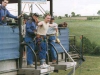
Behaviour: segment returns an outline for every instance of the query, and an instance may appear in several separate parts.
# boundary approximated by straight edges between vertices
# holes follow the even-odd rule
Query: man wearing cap
[[[21,15],[17,17],[18,16],[14,16],[11,14],[10,13],[6,8],[7,4],[8,4],[9,0],[2,0],[2,4],[0,6],[0,25],[7,25],[7,22],[6,17],[14,18],[15,19],[19,19],[17,18],[21,17]]]
[[[56,27],[49,27],[47,34],[48,38],[48,42],[54,45],[55,47],[56,35],[58,35],[58,27],[57,23],[54,22],[55,18],[54,20],[54,17],[51,17],[50,25],[51,24],[55,26]],[[55,64],[56,62],[57,57],[56,53],[54,49],[51,45],[49,45],[52,59],[52,63]]]
[[[35,37],[37,28],[36,30],[36,25],[37,27],[36,23],[37,25],[39,15],[36,13],[35,14],[31,14],[32,19],[27,21],[26,24],[26,29],[25,42],[31,46],[34,51],[35,47],[35,44],[33,40]],[[27,63],[28,67],[33,68],[34,67],[33,63],[34,59],[33,61],[34,57],[34,56],[30,48],[28,46],[27,48]]]

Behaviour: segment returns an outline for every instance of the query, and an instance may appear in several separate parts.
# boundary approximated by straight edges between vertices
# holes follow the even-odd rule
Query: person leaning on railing
[[[2,4],[0,6],[0,25],[7,25],[7,21],[6,17],[8,17],[16,19],[20,18],[22,15],[22,14],[18,16],[15,16],[11,14],[10,13],[6,8],[6,7],[9,2],[9,0],[2,0]]]

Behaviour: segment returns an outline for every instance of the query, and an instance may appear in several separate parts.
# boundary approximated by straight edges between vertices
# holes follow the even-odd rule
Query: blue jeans
[[[49,46],[51,54],[52,60],[56,60],[57,58],[56,52],[52,46],[50,44]],[[55,40],[56,40],[55,36],[49,36],[48,42],[54,45],[55,47]]]
[[[43,62],[45,62],[47,49],[47,44],[45,40],[46,38],[46,36],[42,36],[42,39],[41,37],[36,39],[37,43],[37,48],[39,55],[40,63],[42,66]]]
[[[29,65],[33,64],[34,60],[32,59],[34,59],[34,55],[31,49],[27,46],[27,64]],[[35,49],[35,45],[32,38],[26,37],[25,38],[25,42],[32,47],[33,51]]]

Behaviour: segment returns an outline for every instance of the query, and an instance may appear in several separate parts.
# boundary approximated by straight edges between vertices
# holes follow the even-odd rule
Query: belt
[[[47,36],[55,36],[55,34],[47,34]]]

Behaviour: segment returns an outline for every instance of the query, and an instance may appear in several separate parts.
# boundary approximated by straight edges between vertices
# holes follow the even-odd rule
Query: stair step
[[[70,54],[70,56],[79,56],[79,54]]]
[[[26,75],[42,75],[46,74],[51,73],[54,71],[54,67],[52,67],[52,66],[45,69],[41,69],[38,65],[38,68],[37,69],[33,68],[25,68],[19,69],[18,74],[19,75],[23,75],[21,74]]]
[[[66,70],[70,69],[74,67],[74,64],[76,67],[77,63],[78,62],[66,62],[62,61],[64,62],[60,62],[57,64],[51,64],[50,62],[50,65],[54,67],[55,70]]]

